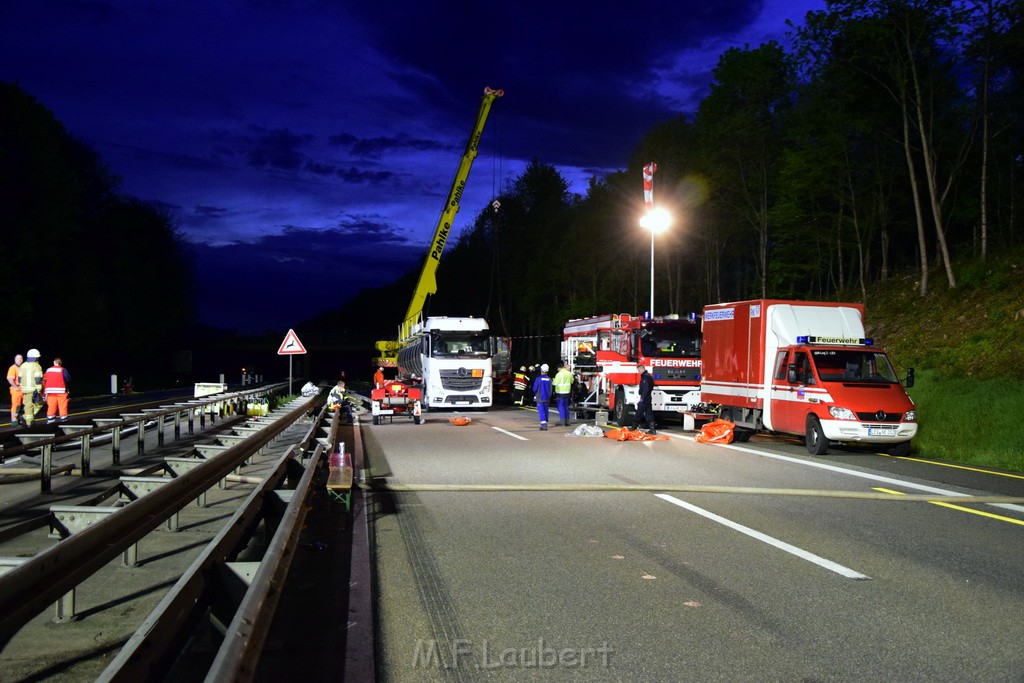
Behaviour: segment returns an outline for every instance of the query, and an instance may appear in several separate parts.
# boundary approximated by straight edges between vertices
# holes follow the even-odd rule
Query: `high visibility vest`
[[[567,394],[571,393],[573,381],[573,375],[567,370],[560,370],[553,379],[553,386],[555,394]]]
[[[63,367],[55,365],[47,369],[43,377],[44,394],[62,394],[67,393],[66,371]]]
[[[19,370],[19,377],[22,390],[26,392],[31,392],[40,388],[43,372],[41,367],[36,361],[24,361]]]
[[[528,378],[526,374],[517,371],[514,375],[513,383],[514,389],[526,391],[525,390],[527,387],[528,382]]]
[[[9,382],[13,382],[12,388],[18,388],[20,384],[19,371],[19,366],[12,364],[9,369],[7,374],[7,378]]]

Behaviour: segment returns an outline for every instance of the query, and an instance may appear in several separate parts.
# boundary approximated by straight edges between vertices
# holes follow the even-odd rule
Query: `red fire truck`
[[[700,399],[699,388],[701,373],[701,333],[697,315],[681,317],[677,315],[661,316],[647,319],[626,314],[612,314],[571,320],[564,327],[561,356],[582,387],[574,402],[574,409],[586,411],[607,410],[621,427],[632,422],[636,403],[639,397],[637,363],[643,362],[654,376],[655,387],[652,397],[652,408],[656,413],[680,415],[686,428],[693,429],[697,421],[710,418]]]
[[[757,300],[710,305],[704,308],[702,399],[720,405],[720,416],[736,424],[735,439],[742,442],[759,429],[804,437],[808,452],[823,456],[832,442],[867,443],[887,448],[891,454],[905,455],[917,431],[916,412],[884,350],[865,337],[863,304],[849,303]],[[913,369],[907,370],[907,387],[913,385]]]

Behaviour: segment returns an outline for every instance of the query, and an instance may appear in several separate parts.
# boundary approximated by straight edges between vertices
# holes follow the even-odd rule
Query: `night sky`
[[[321,310],[334,307],[363,287],[384,284],[422,260],[472,127],[486,85],[507,93],[494,103],[456,224],[457,233],[533,160],[554,166],[578,193],[585,194],[588,178],[623,169],[634,146],[656,123],[694,110],[706,91],[718,56],[729,47],[785,39],[787,18],[799,24],[807,10],[822,9],[825,0],[673,0],[636,3],[593,1],[478,3],[393,0],[387,3],[319,0],[0,0],[0,80],[12,81],[49,108],[71,133],[93,147],[122,181],[122,192],[166,208],[189,245],[203,292],[196,303],[201,322],[240,331],[286,330]]]

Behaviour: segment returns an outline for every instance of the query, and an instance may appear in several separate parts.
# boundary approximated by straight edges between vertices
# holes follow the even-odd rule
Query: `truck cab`
[[[903,452],[917,432],[914,405],[905,392],[885,352],[875,348],[869,339],[848,339],[844,345],[818,344],[814,337],[800,337],[796,346],[778,349],[774,363],[770,399],[766,404],[763,419],[765,429],[791,434],[804,434],[809,452],[823,455],[830,441],[900,444],[895,450]]]

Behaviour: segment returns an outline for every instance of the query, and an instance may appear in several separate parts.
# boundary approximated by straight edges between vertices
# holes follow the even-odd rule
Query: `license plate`
[[[896,436],[896,429],[880,428],[868,428],[868,436]]]

